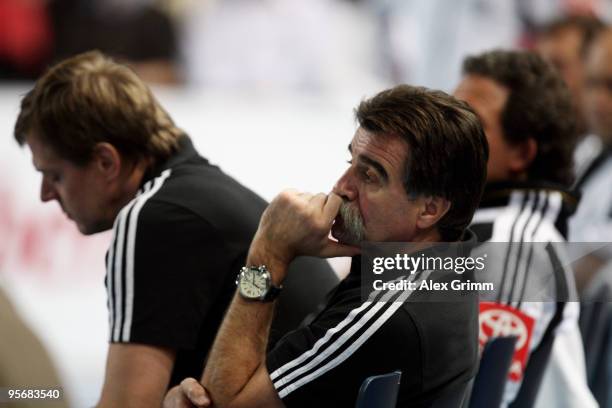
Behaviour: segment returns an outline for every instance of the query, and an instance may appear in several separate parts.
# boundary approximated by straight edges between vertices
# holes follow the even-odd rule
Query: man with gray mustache
[[[355,113],[359,126],[349,146],[350,165],[329,194],[311,194],[288,190],[278,195],[266,209],[251,245],[247,261],[237,280],[238,289],[218,333],[201,380],[186,379],[166,395],[164,408],[214,407],[354,407],[361,384],[367,377],[398,370],[402,372],[397,405],[416,407],[455,407],[462,396],[477,367],[478,301],[476,292],[461,302],[406,302],[407,292],[379,291],[364,301],[361,296],[360,244],[366,242],[409,242],[424,243],[465,241],[472,234],[466,229],[479,202],[486,176],[488,146],[479,119],[468,105],[442,92],[402,85],[382,92],[361,102]],[[308,254],[322,257],[353,256],[350,274],[335,288],[325,307],[312,322],[289,333],[266,355],[267,337],[276,297],[286,276],[287,265],[294,257]]]

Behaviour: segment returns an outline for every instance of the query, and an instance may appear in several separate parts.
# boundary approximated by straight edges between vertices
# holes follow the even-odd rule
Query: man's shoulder
[[[477,301],[464,303],[401,301],[397,299],[383,299],[379,302],[364,300],[354,291],[350,295],[332,304],[308,327],[308,336],[312,336],[323,344],[322,353],[338,344],[339,352],[354,353],[354,357],[349,359],[337,375],[344,375],[348,372],[371,373],[401,370],[404,384],[403,399],[423,392],[428,395],[435,389],[466,381],[473,376],[477,359],[478,317]]]
[[[261,204],[265,207],[265,201],[251,190],[239,182],[231,176],[222,171],[219,167],[209,164],[205,161],[192,160],[188,162],[180,164],[170,169],[170,176],[165,184],[160,190],[158,196],[170,201],[176,201],[180,202],[189,201],[189,197],[206,198],[205,203],[223,202],[223,200],[239,197],[249,202]]]
[[[194,223],[204,227],[208,226],[219,231],[227,230],[232,224],[237,228],[245,228],[253,232],[266,205],[265,200],[216,167],[203,162],[191,161],[166,170],[156,177],[144,184],[137,197],[121,211],[137,214],[139,226],[158,222],[161,229],[164,225],[172,229],[179,228],[183,225]],[[139,211],[134,211],[132,207]]]
[[[396,297],[402,293],[382,292],[365,297],[360,288],[352,288],[344,289],[340,287],[317,318],[313,322],[310,329],[316,331],[320,329],[324,332],[333,327],[341,327],[341,331],[353,334],[359,332],[372,332],[368,342],[380,345],[387,344],[391,341],[414,341],[415,336],[419,336],[418,328],[412,313],[409,312],[410,303]]]
[[[565,191],[560,190],[534,187],[535,188],[510,189],[497,201],[490,200],[487,204],[477,209],[469,227],[476,233],[479,242],[549,242],[564,242],[567,230],[567,219],[573,212],[575,208],[576,197]]]

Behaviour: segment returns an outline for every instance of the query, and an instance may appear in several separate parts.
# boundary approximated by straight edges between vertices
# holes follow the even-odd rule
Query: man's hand
[[[211,406],[211,401],[204,387],[194,378],[186,378],[178,385],[169,390],[163,402],[163,408],[203,408]]]
[[[274,303],[260,302],[249,302],[235,294],[217,335],[208,359],[202,381],[206,390],[193,380],[184,381],[179,390],[172,390],[178,404],[193,403],[189,395],[203,391],[214,399],[215,406],[238,408],[259,408],[284,407],[283,403],[271,380],[266,367],[266,351]],[[343,245],[328,238],[332,225],[343,200],[336,194],[320,194],[314,195],[287,190],[277,196],[270,204],[263,215],[249,251],[246,263],[251,265],[264,264],[269,266],[277,285],[284,279],[288,265],[297,255],[309,255],[325,257],[351,256],[359,253],[359,248]],[[169,405],[169,407],[181,408],[189,405]]]
[[[322,193],[314,195],[307,193],[300,193],[294,190],[285,190],[272,201],[264,213],[261,220],[250,250],[250,254],[258,254],[262,253],[274,256],[276,260],[286,265],[295,257],[301,255],[306,255],[322,257],[352,256],[359,253],[359,248],[340,244],[330,239],[329,234],[334,221],[342,202],[341,197],[333,193],[327,195]]]

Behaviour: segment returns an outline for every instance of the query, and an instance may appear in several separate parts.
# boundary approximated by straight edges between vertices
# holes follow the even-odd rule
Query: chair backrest
[[[479,367],[479,370],[475,378],[470,398],[469,408],[496,408],[500,406],[512,361],[516,345],[517,337],[511,336],[507,337],[499,337],[491,339],[484,347]]]
[[[609,389],[612,382],[612,341],[612,305],[609,301],[612,297],[612,262],[609,262],[605,267],[599,270],[581,294],[581,298],[579,323],[584,345],[588,384],[594,396],[601,407],[607,407],[612,406],[612,394]]]
[[[356,404],[356,408],[395,408],[400,384],[401,375],[401,371],[396,371],[386,374],[373,376],[366,378],[361,385],[358,395]]]

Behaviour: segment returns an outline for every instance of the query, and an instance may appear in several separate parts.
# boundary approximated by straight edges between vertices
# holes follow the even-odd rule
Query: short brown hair
[[[405,85],[401,85],[384,91],[369,99],[362,101],[355,111],[356,119],[361,127],[374,134],[397,135],[408,143],[410,151],[405,163],[404,178],[404,186],[409,195],[422,195],[443,197],[451,202],[451,208],[436,225],[443,241],[455,241],[461,238],[464,230],[469,224],[480,201],[485,182],[488,154],[488,143],[479,119],[473,110],[465,103],[443,92]]]
[[[107,142],[113,145],[122,155],[132,161],[145,157],[162,160],[170,156],[178,147],[178,139],[183,132],[176,127],[170,117],[160,105],[147,87],[131,69],[115,62],[98,51],[91,51],[65,60],[50,68],[36,83],[33,89],[22,99],[20,112],[15,125],[14,136],[20,145],[24,145],[26,136],[32,133],[53,148],[59,156],[79,165],[83,165],[90,161],[96,143]]]
[[[505,139],[511,143],[520,143],[531,137],[537,142],[537,154],[527,171],[530,180],[560,183],[568,188],[573,178],[573,153],[577,138],[576,118],[569,92],[563,80],[554,68],[540,56],[532,52],[518,51],[494,50],[476,56],[468,57],[463,64],[463,73],[469,75],[479,75],[490,79],[509,89],[509,95],[502,112],[501,123]]]

